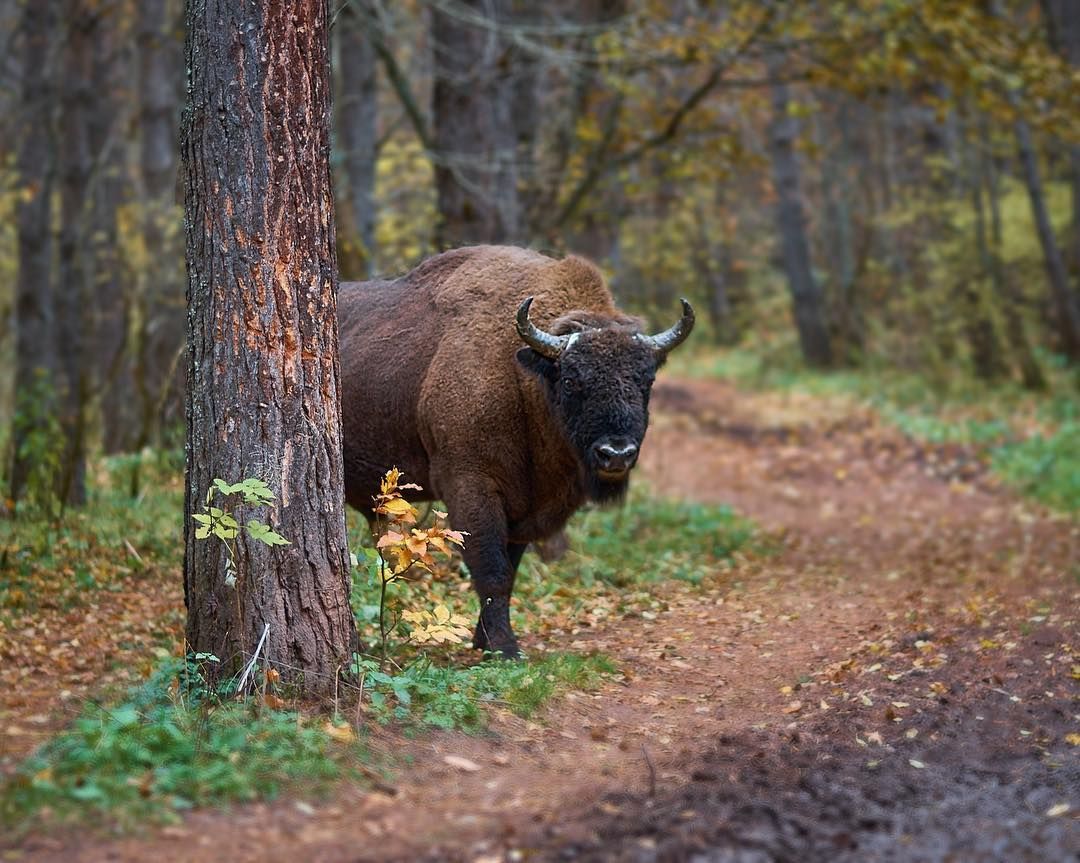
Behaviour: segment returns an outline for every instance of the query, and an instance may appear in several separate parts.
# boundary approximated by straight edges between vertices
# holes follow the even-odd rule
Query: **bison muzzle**
[[[370,516],[383,471],[395,464],[424,489],[414,499],[442,499],[454,528],[469,532],[463,554],[482,606],[473,645],[511,657],[520,654],[509,620],[509,604],[518,565],[527,544],[555,535],[585,501],[614,502],[623,498],[647,430],[649,397],[654,378],[666,355],[688,337],[694,323],[694,311],[684,299],[682,319],[659,335],[643,334],[640,321],[617,310],[598,268],[578,256],[557,260],[520,248],[477,246],[437,254],[397,280],[342,284],[339,305],[345,485],[348,503]]]

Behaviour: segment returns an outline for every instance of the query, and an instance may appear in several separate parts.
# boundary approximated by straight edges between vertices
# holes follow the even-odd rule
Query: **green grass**
[[[676,579],[698,584],[731,560],[736,552],[747,547],[755,535],[753,524],[739,516],[729,507],[653,497],[648,487],[636,486],[623,507],[586,510],[575,517],[570,526],[571,546],[576,552],[571,564],[576,575],[587,586],[598,580],[618,588],[670,579]]]
[[[70,609],[86,603],[96,591],[121,589],[122,577],[181,566],[183,550],[182,508],[183,504],[182,482],[175,470],[175,459],[150,457],[142,467],[145,492],[133,498],[127,488],[132,458],[109,459],[96,467],[86,506],[78,510],[68,510],[59,520],[28,514],[0,521],[0,614],[33,612],[42,608]]]
[[[1068,421],[1060,425],[1055,432],[1047,435],[1038,434],[1024,440],[999,446],[993,453],[992,462],[994,470],[1008,483],[1022,492],[1063,511],[1080,512],[1080,422]]]
[[[515,662],[493,659],[472,666],[444,665],[422,659],[396,673],[379,672],[375,660],[365,660],[363,667],[371,711],[377,721],[450,729],[481,730],[486,724],[485,705],[501,706],[522,717],[530,717],[555,695],[570,690],[593,690],[618,670],[611,660],[604,656],[563,653],[544,653],[531,660]]]
[[[183,674],[182,662],[168,659],[146,684],[114,707],[89,706],[73,724],[30,757],[0,789],[0,814],[6,824],[22,825],[47,811],[62,820],[97,821],[103,814],[122,825],[144,819],[169,820],[182,810],[197,806],[271,798],[302,780],[305,791],[317,790],[342,773],[347,747],[332,740],[320,726],[320,718],[305,719],[299,713],[255,708],[254,702],[240,703],[201,698],[196,690],[183,698],[174,682]]]

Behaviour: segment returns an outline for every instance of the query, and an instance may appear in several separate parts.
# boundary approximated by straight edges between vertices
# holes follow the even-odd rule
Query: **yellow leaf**
[[[427,542],[423,539],[414,536],[406,539],[406,544],[410,552],[411,552],[418,557],[423,557],[427,555]]]
[[[347,725],[336,725],[331,722],[327,721],[324,726],[325,733],[333,739],[341,743],[351,743],[355,738],[355,734],[351,726]]]
[[[444,604],[438,604],[434,610],[434,617],[437,622],[441,624],[445,624],[450,620],[451,616],[449,609]]]
[[[1080,746],[1080,733],[1070,733],[1065,736],[1066,742],[1073,746]]]
[[[395,498],[385,502],[380,508],[387,513],[392,515],[399,516],[411,513],[415,513],[413,507],[406,501],[400,498]]]
[[[400,544],[406,538],[401,534],[394,531],[387,531],[387,533],[382,536],[377,543],[377,548],[384,548],[388,546]]]

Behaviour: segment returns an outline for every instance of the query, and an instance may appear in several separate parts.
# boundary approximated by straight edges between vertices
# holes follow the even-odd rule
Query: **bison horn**
[[[529,317],[529,310],[534,298],[529,296],[521,304],[516,314],[516,328],[519,335],[526,344],[538,353],[550,359],[557,360],[568,345],[573,335],[555,336],[540,329],[533,324]]]
[[[639,337],[651,346],[659,355],[665,355],[681,344],[690,335],[695,323],[695,314],[691,305],[685,298],[680,298],[683,314],[680,320],[670,328],[655,335],[643,335]]]

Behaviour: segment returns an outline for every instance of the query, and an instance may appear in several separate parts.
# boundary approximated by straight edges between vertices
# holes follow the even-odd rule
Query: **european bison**
[[[640,332],[640,321],[618,311],[597,267],[578,256],[557,260],[517,247],[476,246],[437,254],[397,280],[342,284],[339,305],[345,488],[349,504],[369,514],[384,471],[395,464],[424,489],[417,499],[436,498],[445,501],[453,528],[469,532],[463,553],[482,607],[473,645],[514,658],[519,652],[508,615],[516,570],[527,544],[554,535],[586,500],[608,502],[622,499],[647,428],[650,389],[665,355],[687,338],[694,324],[694,311],[684,299],[682,319],[655,337]]]

